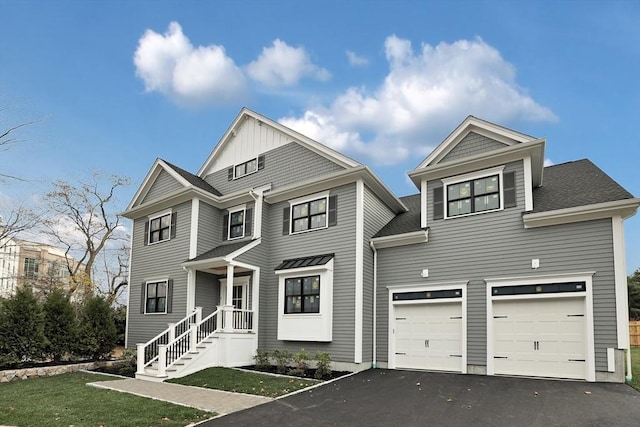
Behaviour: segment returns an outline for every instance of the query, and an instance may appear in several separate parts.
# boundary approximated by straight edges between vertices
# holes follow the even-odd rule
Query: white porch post
[[[140,374],[144,373],[145,355],[145,344],[143,343],[138,343],[137,346],[137,372],[135,373],[140,373]]]
[[[158,345],[158,376],[165,376],[166,374],[167,347],[169,347],[165,344],[162,344]]]
[[[225,298],[223,309],[224,315],[224,325],[223,332],[233,332],[233,290],[234,270],[234,266],[228,263],[227,268],[226,293]]]
[[[169,334],[168,341],[170,343],[174,341],[175,339],[175,323],[168,323]]]

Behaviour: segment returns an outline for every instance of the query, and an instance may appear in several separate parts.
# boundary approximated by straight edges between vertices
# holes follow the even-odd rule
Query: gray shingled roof
[[[632,199],[633,195],[623,188],[588,159],[583,159],[544,168],[542,187],[533,189],[534,207],[534,213],[601,203],[627,199]]]
[[[401,234],[421,230],[421,216],[420,211],[421,195],[419,194],[400,197],[400,200],[404,203],[408,210],[408,211],[399,214],[389,222],[375,235],[372,237],[380,237]]]
[[[201,178],[187,171],[164,160],[163,160],[167,165],[193,185],[217,196],[222,196],[222,194],[216,189]]]
[[[320,265],[324,265],[332,259],[334,258],[334,253],[329,254],[317,255],[299,258],[285,260],[273,270],[280,270],[298,268],[316,266]]]
[[[623,188],[588,159],[584,159],[551,166],[544,168],[543,179],[543,186],[533,189],[534,207],[534,213],[634,198],[634,196]],[[407,206],[408,211],[398,215],[383,227],[374,237],[379,237],[402,234],[421,230],[420,211],[421,194],[416,194],[399,198]]]
[[[225,244],[216,247],[192,259],[188,260],[188,262],[198,261],[217,258],[226,256],[247,245],[253,241],[251,240],[245,240],[243,241]]]

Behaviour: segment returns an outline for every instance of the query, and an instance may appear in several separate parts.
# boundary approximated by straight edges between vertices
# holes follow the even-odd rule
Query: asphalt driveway
[[[317,388],[206,422],[201,425],[211,427],[244,425],[261,426],[463,426],[635,426],[640,426],[640,393],[625,384],[611,384],[448,374],[425,372],[376,369],[362,372]]]

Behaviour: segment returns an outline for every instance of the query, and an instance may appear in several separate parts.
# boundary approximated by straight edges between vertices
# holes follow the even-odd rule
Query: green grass
[[[629,383],[632,387],[639,391],[640,391],[640,346],[631,347],[631,355],[632,363],[631,361],[633,379]]]
[[[129,394],[87,386],[86,383],[98,381],[113,380],[118,378],[102,375],[82,373],[72,373],[56,376],[17,381],[0,385],[0,425],[29,426],[109,426],[182,426],[209,418],[215,414]]]
[[[275,397],[287,394],[310,386],[319,383],[320,381],[312,379],[281,377],[259,373],[241,371],[227,368],[216,367],[214,368],[209,368],[185,377],[169,380],[169,382],[186,385],[264,396],[271,397]]]

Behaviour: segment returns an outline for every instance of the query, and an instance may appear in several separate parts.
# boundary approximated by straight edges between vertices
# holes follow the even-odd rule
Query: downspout
[[[372,340],[373,344],[372,369],[377,369],[377,252],[374,243],[370,240],[370,246],[373,252],[373,311],[373,338]]]

